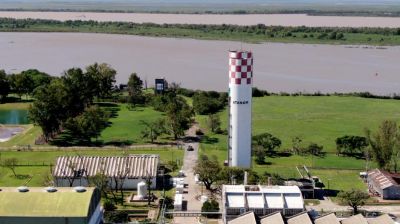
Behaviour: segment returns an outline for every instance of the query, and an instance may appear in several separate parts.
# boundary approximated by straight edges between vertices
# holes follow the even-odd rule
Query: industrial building
[[[95,188],[52,188],[54,187],[43,188],[37,187],[33,188],[21,187],[17,188],[11,187],[0,187],[0,223],[9,224],[30,224],[34,223],[47,224],[96,224],[103,223],[103,216],[100,204],[101,194],[99,190]]]
[[[369,191],[373,194],[380,197],[385,200],[399,200],[400,198],[400,174],[391,173],[379,169],[375,169],[369,172],[368,171],[367,179]]]
[[[127,189],[136,189],[138,184],[149,179],[151,180],[151,188],[156,189],[157,176],[159,165],[159,155],[147,155],[141,154],[139,155],[117,156],[104,157],[94,156],[66,156],[58,157],[56,163],[53,173],[55,184],[58,187],[87,186],[89,185],[90,178],[98,174],[104,174],[108,179],[108,183],[111,188],[115,189],[118,183],[118,188]]]
[[[231,224],[396,224],[388,215],[384,215],[374,218],[367,219],[360,215],[356,215],[348,218],[344,218],[338,219],[333,213],[323,216],[318,217],[314,219],[310,217],[310,216],[307,212],[303,212],[298,214],[294,216],[285,218],[279,213],[274,213],[270,215],[262,217],[257,216],[254,212],[247,212],[236,218],[226,223]]]
[[[224,185],[222,189],[223,217],[225,223],[245,213],[250,211],[259,216],[265,216],[276,212],[280,212],[285,216],[291,216],[305,211],[304,203],[300,189],[296,186],[272,186],[250,185],[251,186],[243,185]]]
[[[253,71],[253,59],[252,52],[244,51],[230,51],[229,54],[229,123],[228,131],[229,129],[228,144],[228,160],[229,166],[236,167],[250,168],[251,164],[251,137],[252,129],[251,131],[252,103],[252,93]]]

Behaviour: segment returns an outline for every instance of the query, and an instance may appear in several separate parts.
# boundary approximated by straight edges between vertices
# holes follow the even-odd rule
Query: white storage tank
[[[147,187],[145,182],[143,180],[141,183],[140,181],[137,185],[137,196],[139,199],[143,199],[146,198],[147,192]]]

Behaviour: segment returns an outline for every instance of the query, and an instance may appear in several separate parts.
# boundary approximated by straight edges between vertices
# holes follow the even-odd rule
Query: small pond
[[[28,111],[26,110],[0,110],[0,125],[10,125],[27,124],[29,123],[28,116]]]

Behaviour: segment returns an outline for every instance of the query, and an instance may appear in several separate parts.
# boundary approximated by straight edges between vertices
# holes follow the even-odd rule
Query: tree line
[[[308,39],[327,42],[347,41],[361,43],[389,43],[394,44],[398,42],[398,36],[400,36],[400,28],[376,28],[362,27],[358,28],[340,27],[309,27],[303,26],[295,27],[273,26],[268,26],[261,24],[246,26],[225,24],[219,25],[193,24],[165,24],[143,23],[121,22],[109,22],[89,21],[73,20],[63,21],[36,19],[22,19],[0,18],[0,29],[7,31],[17,31],[21,30],[32,31],[49,31],[49,26],[55,31],[74,32],[78,31],[116,33],[144,35],[152,36],[156,35],[167,36],[200,37],[211,36],[218,39],[237,39],[240,37],[243,42],[243,37],[251,41],[256,37],[257,40],[273,40],[277,38],[289,39],[298,38],[303,40],[299,42],[304,42]],[[351,36],[355,34],[359,34],[360,40],[354,40]],[[169,32],[170,29],[175,32]]]

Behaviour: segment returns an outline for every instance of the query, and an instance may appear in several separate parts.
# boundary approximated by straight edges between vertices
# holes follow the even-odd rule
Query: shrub
[[[114,211],[116,208],[115,204],[111,201],[110,200],[106,200],[103,205],[104,210],[107,211]]]
[[[210,200],[212,201],[208,201],[204,202],[201,210],[203,212],[218,212],[219,210],[219,203],[215,200]],[[208,214],[207,216],[206,214],[206,217],[211,218],[216,218],[219,216],[217,215],[212,215]]]

